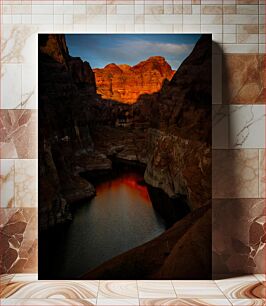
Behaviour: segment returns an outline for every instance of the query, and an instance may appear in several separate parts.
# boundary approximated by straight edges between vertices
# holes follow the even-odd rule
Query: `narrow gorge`
[[[112,256],[101,256],[104,260],[94,263],[84,255],[82,269],[68,272],[72,278],[95,279],[206,279],[211,278],[211,56],[211,35],[201,35],[191,53],[175,72],[162,56],[152,56],[133,66],[111,63],[103,68],[91,68],[90,63],[69,54],[65,36],[60,34],[40,34],[39,39],[39,98],[39,237],[39,275],[45,279],[59,278],[48,269],[55,252],[58,263],[67,261],[69,266],[79,264],[76,259],[64,258],[67,246],[56,240],[62,232],[66,235],[75,227],[73,246],[82,237],[77,220],[89,215],[96,224],[104,216],[106,231],[117,233],[118,222],[126,223],[128,240],[134,224],[140,224],[139,232],[132,234],[133,247],[126,243],[122,248],[118,243],[111,252]],[[101,235],[88,232],[91,224],[83,225],[90,236],[82,246],[88,250],[93,247],[94,239],[101,240]],[[112,205],[104,206],[108,198],[112,203],[113,189],[118,191],[123,211],[113,215],[111,210],[119,206],[114,198]],[[143,206],[122,205],[129,196],[123,193],[133,189],[138,191],[130,196]],[[101,216],[93,210],[102,205]],[[53,248],[49,250],[49,241],[53,235]],[[147,235],[135,241],[135,236],[143,234]],[[67,278],[63,271],[58,277]],[[100,195],[103,202],[96,202]],[[140,218],[147,213],[147,220]],[[112,226],[107,225],[113,217]],[[102,250],[108,252],[103,244]],[[127,219],[132,214],[134,219]]]

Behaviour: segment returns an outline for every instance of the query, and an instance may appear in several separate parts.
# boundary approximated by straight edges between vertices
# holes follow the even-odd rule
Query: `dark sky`
[[[184,59],[189,55],[198,39],[200,38],[200,34],[67,34],[66,37],[68,49],[71,56],[77,56],[89,62],[92,68],[101,68],[110,63],[134,65],[141,61],[145,60],[151,56],[163,56],[172,67],[172,69],[177,69]]]

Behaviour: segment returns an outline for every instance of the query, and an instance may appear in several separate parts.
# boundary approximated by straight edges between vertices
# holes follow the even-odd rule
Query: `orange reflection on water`
[[[146,186],[141,184],[142,180],[143,182],[143,177],[135,173],[128,173],[130,174],[126,174],[121,177],[113,179],[107,182],[104,182],[100,184],[96,187],[96,190],[97,194],[101,194],[108,190],[109,191],[111,190],[115,192],[117,190],[123,186],[127,186],[128,197],[133,197],[137,191],[143,200],[145,204],[150,205],[151,205],[151,201],[149,196],[148,191]]]

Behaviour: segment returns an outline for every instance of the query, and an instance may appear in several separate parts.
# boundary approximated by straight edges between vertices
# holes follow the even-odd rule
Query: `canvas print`
[[[39,279],[211,279],[211,115],[212,39],[211,34],[38,34],[38,74],[39,190],[38,194],[39,234]]]

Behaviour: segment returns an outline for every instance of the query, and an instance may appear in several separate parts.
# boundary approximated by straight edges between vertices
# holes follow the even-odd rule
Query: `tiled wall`
[[[37,90],[36,73],[37,33],[68,32],[82,33],[86,32],[145,32],[180,33],[200,32],[213,34],[213,210],[213,270],[215,274],[250,273],[265,272],[265,214],[265,104],[264,90],[265,14],[265,0],[83,0],[48,1],[44,0],[1,0],[1,122],[0,126],[1,182],[0,259],[2,272],[37,272],[37,199],[36,176],[37,171],[36,152],[36,128]]]

